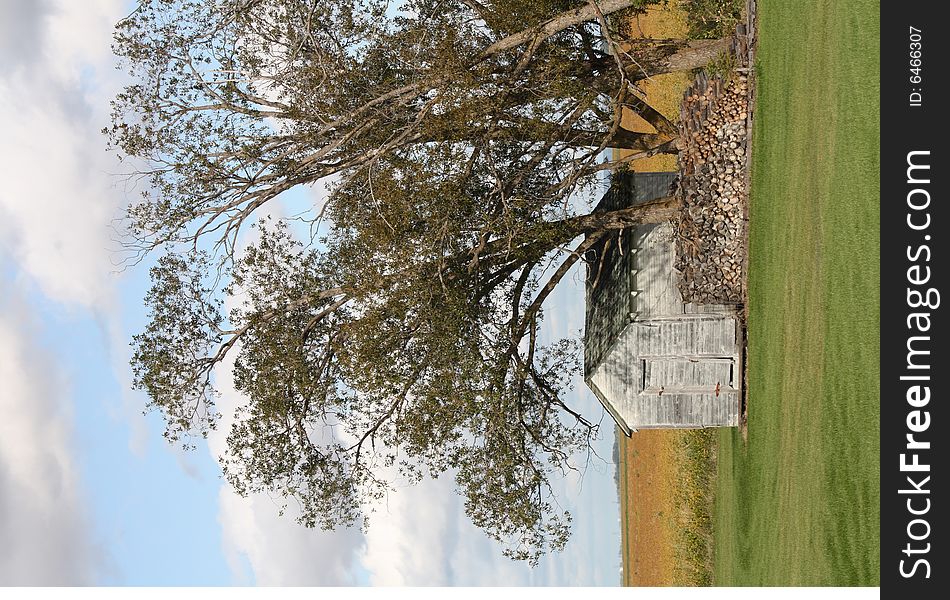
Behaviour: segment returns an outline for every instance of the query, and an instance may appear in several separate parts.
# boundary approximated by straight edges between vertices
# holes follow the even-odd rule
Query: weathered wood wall
[[[680,293],[674,265],[673,229],[671,224],[645,225],[626,230],[621,238],[597,247],[596,260],[589,261],[585,341],[585,375],[591,388],[625,432],[642,427],[691,427],[739,425],[740,344],[738,325],[733,306],[685,304]],[[600,209],[620,206],[624,192],[637,203],[666,195],[675,173],[636,174],[634,183],[625,190],[619,186],[603,200]]]

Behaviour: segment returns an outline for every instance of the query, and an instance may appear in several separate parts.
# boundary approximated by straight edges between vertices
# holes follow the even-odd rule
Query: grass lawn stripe
[[[758,97],[753,143],[749,291],[749,427],[747,444],[736,431],[721,431],[715,517],[715,583],[722,585],[876,585],[879,571],[879,446],[878,371],[879,305],[878,236],[879,158],[878,3],[854,2],[845,7],[829,2],[784,2],[771,0],[759,3]]]

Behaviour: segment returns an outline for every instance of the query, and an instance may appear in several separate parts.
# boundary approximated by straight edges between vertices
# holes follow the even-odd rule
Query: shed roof
[[[643,318],[676,310],[680,302],[673,278],[672,247],[666,247],[671,240],[669,228],[652,224],[625,229],[595,246],[591,253],[587,276],[585,328],[585,367],[600,363],[606,352],[626,326],[639,314]],[[667,196],[677,176],[675,172],[627,173],[620,175],[594,211],[623,208]]]

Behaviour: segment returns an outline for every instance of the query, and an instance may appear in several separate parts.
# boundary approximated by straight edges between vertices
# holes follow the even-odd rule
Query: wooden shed
[[[741,332],[735,306],[685,304],[678,289],[674,264],[673,228],[669,222],[627,228],[595,249],[589,258],[586,289],[585,381],[627,435],[639,428],[687,428],[738,425],[740,412],[741,360]],[[629,173],[611,187],[597,209],[614,209],[667,196],[677,173]]]

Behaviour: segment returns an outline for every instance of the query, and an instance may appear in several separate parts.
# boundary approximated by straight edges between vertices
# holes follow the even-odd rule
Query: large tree
[[[395,8],[381,0],[151,0],[117,25],[115,47],[134,79],[116,99],[110,137],[148,184],[129,210],[129,246],[137,254],[159,251],[148,300],[152,320],[135,341],[135,380],[166,418],[168,438],[182,442],[213,429],[220,416],[215,409],[214,368],[235,352],[234,383],[248,399],[228,435],[229,453],[222,458],[228,480],[242,493],[266,490],[298,500],[304,524],[328,528],[351,523],[394,483],[452,472],[473,522],[505,545],[509,556],[531,560],[566,543],[571,516],[556,507],[550,476],[573,467],[572,457],[588,448],[598,426],[565,402],[565,391],[578,367],[574,342],[538,343],[542,309],[551,292],[586,252],[624,226],[672,219],[678,207],[673,199],[607,212],[577,211],[573,197],[601,173],[643,156],[677,150],[674,124],[645,102],[636,82],[656,74],[700,66],[728,48],[726,41],[626,40],[615,26],[618,11],[638,7],[638,0],[408,0]],[[269,201],[293,187],[320,183],[328,188],[325,201],[310,214],[313,238],[301,241],[280,221],[260,224],[256,241],[239,248],[239,235]],[[652,126],[653,132],[630,131],[621,119],[632,111]],[[606,157],[607,147],[629,150],[622,158]]]

